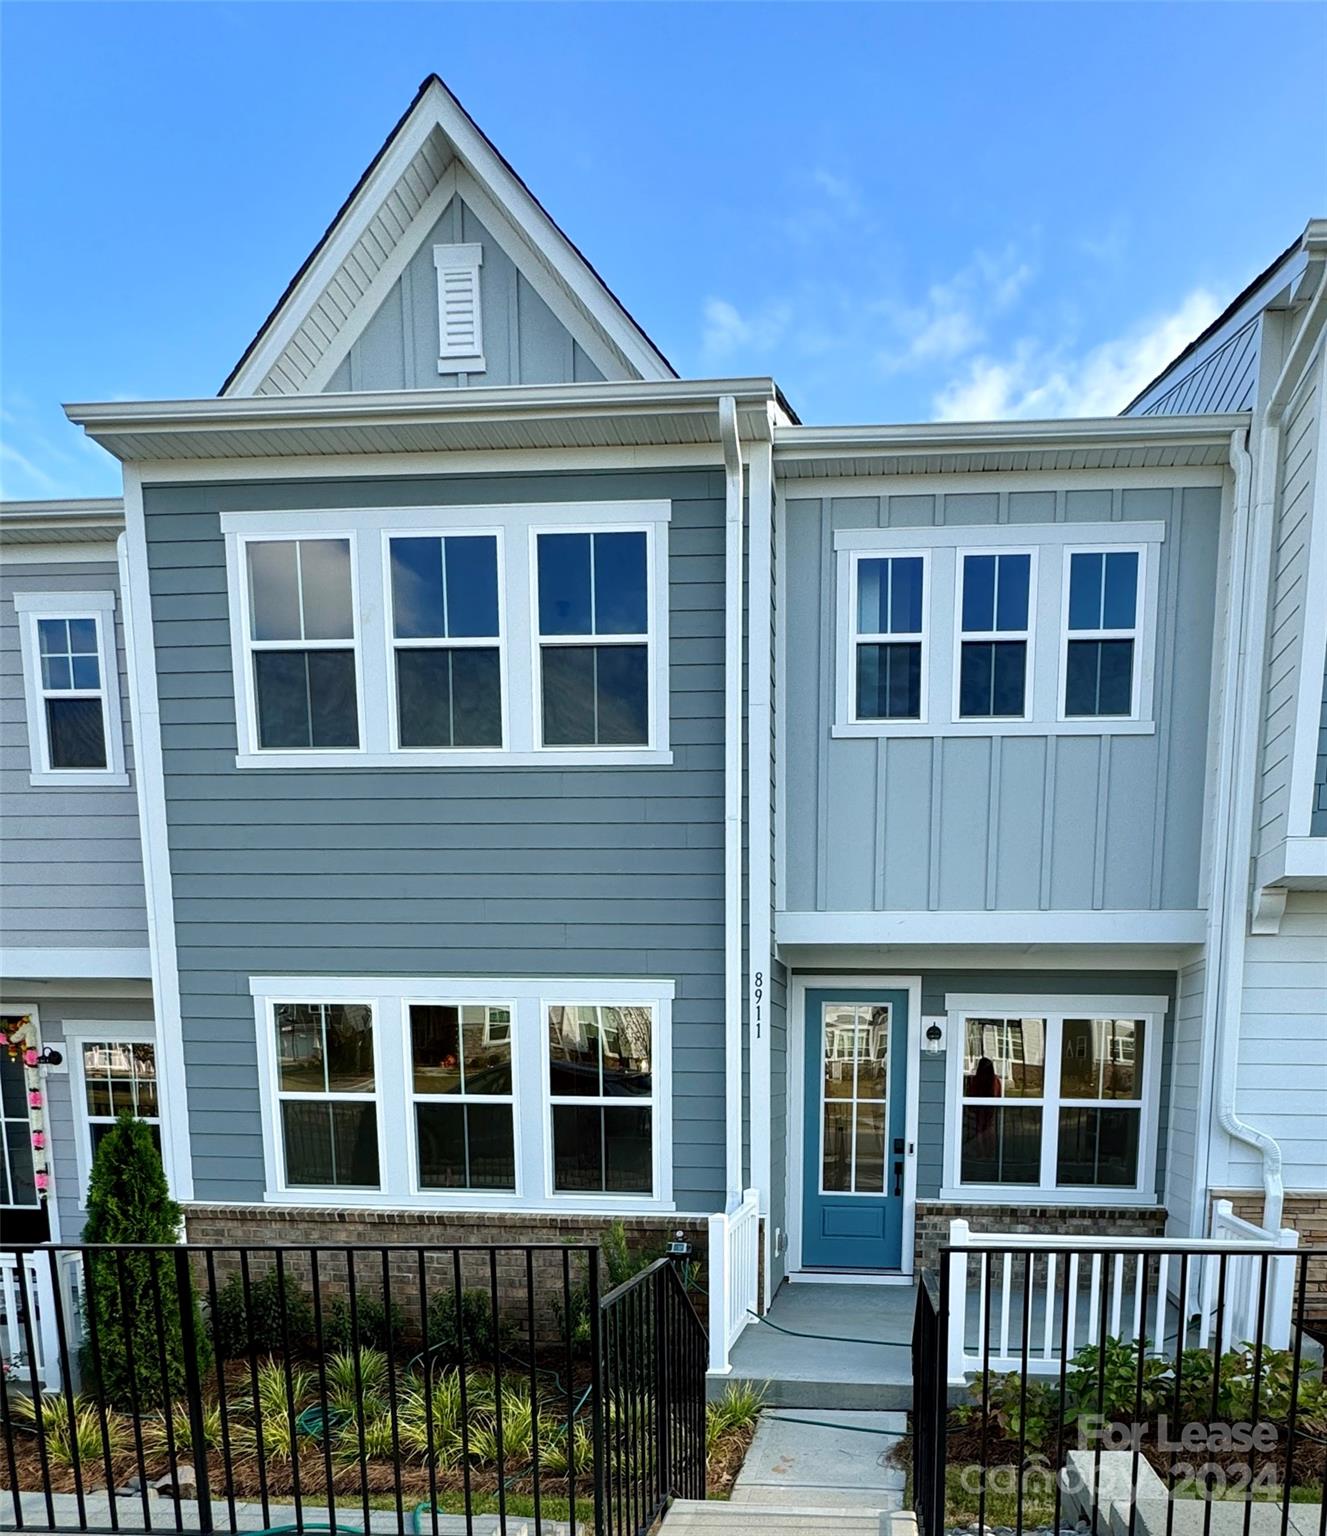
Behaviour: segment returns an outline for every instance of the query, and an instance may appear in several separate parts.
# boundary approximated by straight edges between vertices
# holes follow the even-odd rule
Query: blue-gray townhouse
[[[1321,404],[1326,226],[1318,220],[1123,416],[1109,420],[838,428],[802,426],[771,379],[683,380],[438,79],[430,77],[214,399],[70,406],[70,416],[124,464],[124,504],[9,505],[0,515],[5,685],[5,1030],[64,1058],[36,1068],[37,1121],[7,1109],[6,1204],[37,1235],[73,1239],[97,1127],[126,1103],[156,1123],[167,1170],[196,1239],[552,1232],[592,1234],[619,1217],[640,1244],[680,1229],[709,1253],[718,1370],[737,1331],[785,1280],[912,1276],[960,1217],[988,1230],[1205,1234],[1221,1197],[1270,1228],[1327,1223],[1327,1165],[1318,1123],[1327,1094],[1327,513]]]

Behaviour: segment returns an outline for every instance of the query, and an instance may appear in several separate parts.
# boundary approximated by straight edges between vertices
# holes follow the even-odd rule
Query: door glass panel
[[[833,1003],[822,1006],[822,1189],[827,1193],[882,1193],[885,1186],[885,1149],[887,1114],[888,1053],[891,1012],[890,1007]]]

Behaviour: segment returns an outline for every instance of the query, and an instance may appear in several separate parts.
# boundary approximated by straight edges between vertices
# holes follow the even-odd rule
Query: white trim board
[[[7,947],[0,950],[0,978],[23,978],[57,984],[63,980],[142,980],[152,977],[150,949],[140,947],[108,948]]]
[[[781,948],[786,945],[1062,945],[1128,945],[1140,948],[1200,945],[1205,938],[1206,912],[1200,909],[1134,909],[1083,911],[952,911],[935,910],[862,912],[790,911],[776,915],[776,940]]]
[[[807,990],[905,990],[908,995],[907,1075],[905,1086],[905,1150],[900,1272],[896,1278],[908,1282],[914,1273],[916,1238],[916,1208],[917,1146],[919,1131],[919,1059],[922,1035],[921,976],[874,973],[809,974],[789,972],[787,1029],[788,1097],[786,1129],[786,1196],[787,1244],[784,1269],[790,1282],[796,1279],[827,1279],[825,1272],[807,1273],[802,1266],[802,1183],[804,1175],[805,1071],[805,1034],[806,994]],[[843,1277],[843,1284],[863,1279],[857,1271]]]

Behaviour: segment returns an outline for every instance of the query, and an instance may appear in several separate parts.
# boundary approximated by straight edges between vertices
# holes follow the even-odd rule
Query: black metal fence
[[[598,1248],[592,1245],[95,1246],[0,1249],[0,1429],[2,1433],[0,1524],[20,1529],[92,1532],[327,1528],[443,1536],[456,1530],[633,1536],[646,1530],[672,1493],[704,1492],[705,1335],[677,1274],[665,1259],[600,1301]]]
[[[1327,1251],[1216,1243],[1060,1246],[992,1239],[992,1244],[942,1249],[937,1274],[926,1273],[918,1290],[913,1339],[912,1503],[924,1536],[959,1527],[1062,1530],[1083,1521],[1094,1532],[1127,1531],[1129,1536],[1171,1536],[1177,1531],[1264,1533],[1327,1535],[1327,1387],[1323,1386],[1322,1341],[1327,1335]]]
[[[672,1496],[704,1499],[706,1470],[705,1383],[707,1337],[673,1264],[661,1258],[639,1275],[610,1292],[601,1303],[602,1375],[600,1442],[604,1448],[599,1495],[604,1514],[603,1536],[623,1536],[648,1530]]]

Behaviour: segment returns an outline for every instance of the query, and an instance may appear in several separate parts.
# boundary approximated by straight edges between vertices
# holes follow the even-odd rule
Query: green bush
[[[163,1403],[167,1394],[179,1392],[184,1382],[183,1318],[192,1321],[199,1370],[207,1369],[210,1351],[191,1277],[180,1294],[175,1252],[128,1251],[91,1255],[86,1303],[94,1318],[81,1354],[85,1379],[98,1385],[108,1401],[123,1406],[135,1398],[142,1407]],[[181,1232],[181,1209],[170,1197],[159,1154],[148,1126],[125,1111],[101,1141],[93,1159],[82,1242],[89,1245],[178,1244]]]
[[[496,1327],[490,1293],[480,1288],[470,1288],[462,1292],[459,1320],[454,1289],[449,1288],[436,1292],[428,1306],[426,1349],[432,1362],[458,1363],[463,1356],[468,1364],[492,1362],[495,1352],[508,1348],[513,1332],[511,1325],[498,1316]]]
[[[369,1348],[389,1354],[401,1348],[406,1321],[401,1308],[394,1301],[391,1305],[389,1338],[388,1315],[383,1303],[372,1296],[357,1296],[353,1326],[348,1299],[337,1297],[323,1315],[323,1342],[325,1350],[332,1352],[347,1352],[356,1344],[362,1349]]]
[[[663,1249],[632,1254],[628,1246],[624,1224],[616,1218],[604,1231],[600,1240],[600,1262],[604,1272],[600,1289],[601,1295],[635,1277],[661,1256]],[[590,1338],[589,1297],[588,1284],[584,1283],[572,1289],[569,1321],[561,1298],[556,1298],[552,1303],[559,1339],[565,1339],[569,1331],[573,1346],[579,1354],[588,1350]]]
[[[218,1292],[213,1322],[218,1349],[223,1359],[247,1357],[251,1348],[262,1355],[280,1353],[287,1339],[292,1350],[305,1346],[313,1333],[313,1313],[309,1294],[287,1273],[281,1280],[273,1267],[257,1277],[251,1276],[247,1304],[241,1273],[232,1274]],[[283,1289],[284,1295],[285,1331],[282,1316]]]

